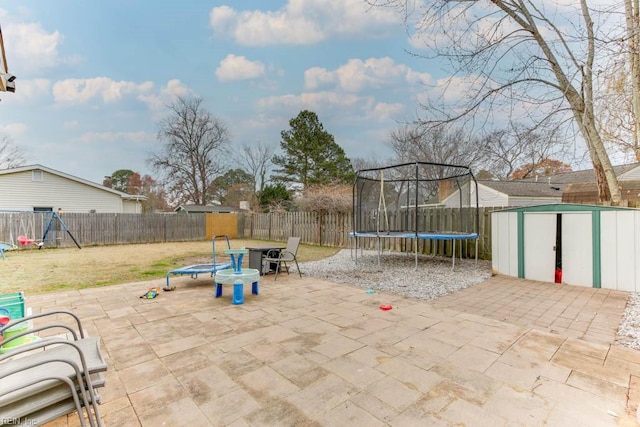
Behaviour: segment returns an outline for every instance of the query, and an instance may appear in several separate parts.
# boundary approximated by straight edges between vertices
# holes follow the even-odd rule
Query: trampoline
[[[477,265],[478,249],[478,200],[477,183],[471,169],[465,166],[424,162],[415,162],[357,171],[353,190],[353,230],[350,234],[350,241],[355,242],[355,263],[358,261],[358,249],[362,251],[363,241],[376,241],[379,264],[384,240],[392,239],[410,239],[412,243],[416,270],[418,265],[419,241],[451,242],[452,268],[455,267],[456,250],[462,254],[463,242],[475,243],[474,255]],[[352,257],[354,245],[351,243]]]
[[[230,268],[232,266],[231,262],[219,263],[216,262],[216,240],[226,239],[227,249],[231,249],[228,236],[224,235],[217,235],[212,238],[212,264],[196,264],[187,266],[169,271],[166,276],[166,284],[167,288],[170,288],[170,275],[187,275],[196,280],[199,274],[208,274],[212,277],[219,271]]]

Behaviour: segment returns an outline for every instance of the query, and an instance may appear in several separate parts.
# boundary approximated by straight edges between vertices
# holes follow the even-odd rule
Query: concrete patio
[[[90,334],[100,335],[109,364],[106,387],[100,390],[102,396],[101,415],[105,426],[404,426],[443,425],[493,426],[636,425],[636,411],[640,396],[640,352],[612,345],[627,297],[625,293],[526,281],[499,276],[465,290],[429,302],[388,294],[367,294],[363,289],[291,274],[279,277],[267,276],[261,279],[259,297],[245,289],[245,305],[231,305],[231,287],[225,287],[225,294],[216,300],[210,279],[172,278],[178,289],[149,300],[139,298],[150,286],[163,286],[164,280],[26,297],[33,310],[70,309],[81,316]],[[80,425],[75,415],[49,423],[54,426]],[[391,311],[379,310],[380,303],[394,305]]]

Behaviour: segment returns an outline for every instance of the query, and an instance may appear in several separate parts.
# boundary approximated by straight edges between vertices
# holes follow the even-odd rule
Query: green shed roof
[[[633,208],[610,206],[578,204],[562,203],[539,205],[520,207],[508,208],[496,211],[494,212],[576,212],[583,211],[587,212],[600,211],[623,210],[637,210]]]

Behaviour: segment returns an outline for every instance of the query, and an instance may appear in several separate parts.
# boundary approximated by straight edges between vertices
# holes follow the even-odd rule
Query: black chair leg
[[[281,263],[279,261],[276,265],[274,281],[278,279],[277,278],[279,271],[281,267]]]
[[[300,278],[302,278],[301,271],[300,269],[296,258],[294,258],[294,261],[296,265],[296,267],[299,273]]]

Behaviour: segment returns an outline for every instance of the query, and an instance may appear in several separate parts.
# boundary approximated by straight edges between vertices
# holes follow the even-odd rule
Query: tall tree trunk
[[[594,173],[600,201],[610,201],[614,205],[619,205],[621,201],[621,194],[617,178],[614,171],[597,127],[594,109],[593,78],[593,72],[595,53],[595,35],[593,29],[593,24],[586,1],[582,0],[581,4],[582,12],[586,27],[588,38],[587,64],[581,70],[582,74],[583,124],[583,135],[589,147],[594,168]],[[573,114],[578,115],[576,109]]]
[[[639,142],[640,124],[640,21],[639,0],[624,0],[628,43],[629,58],[628,58],[632,87],[632,109],[634,124],[632,145],[636,159],[640,162],[640,146]]]

